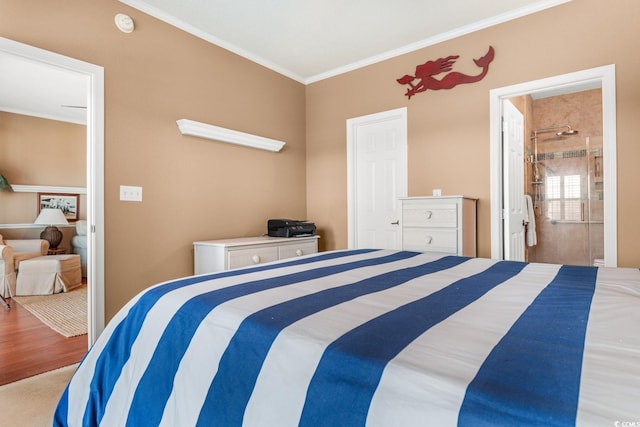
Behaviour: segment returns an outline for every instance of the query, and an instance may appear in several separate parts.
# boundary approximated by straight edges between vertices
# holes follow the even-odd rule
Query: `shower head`
[[[558,136],[569,136],[578,134],[578,131],[570,128],[569,126],[569,129],[564,131],[560,131],[555,134]]]
[[[563,136],[568,136],[575,135],[579,132],[573,129],[570,125],[564,125],[560,126],[555,126],[543,128],[536,129],[533,133],[531,138],[532,140],[536,139],[538,134],[554,132],[556,136],[562,137]]]

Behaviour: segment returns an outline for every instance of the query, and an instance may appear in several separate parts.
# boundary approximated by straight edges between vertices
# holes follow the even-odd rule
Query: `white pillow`
[[[87,221],[85,220],[77,220],[75,226],[76,224],[76,234],[81,235],[86,235],[87,233]]]

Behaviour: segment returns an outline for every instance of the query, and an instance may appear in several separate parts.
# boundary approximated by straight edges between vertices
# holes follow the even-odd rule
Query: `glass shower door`
[[[538,155],[538,164],[542,178],[541,182],[544,188],[539,201],[541,207],[538,218],[539,242],[535,252],[535,261],[576,265],[591,265],[604,258],[604,238],[602,174],[602,138],[576,135],[566,138],[552,138],[539,144],[541,149]]]

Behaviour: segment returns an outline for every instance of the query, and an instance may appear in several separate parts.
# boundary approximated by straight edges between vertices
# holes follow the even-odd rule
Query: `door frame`
[[[357,133],[359,127],[386,121],[400,119],[404,125],[404,134],[400,141],[401,149],[404,154],[402,159],[404,172],[403,182],[398,184],[405,190],[398,194],[399,197],[407,196],[408,169],[407,164],[407,107],[399,108],[372,114],[348,119],[346,123],[347,131],[347,188],[348,232],[348,249],[354,249],[357,241],[356,235],[357,229],[357,188],[356,175],[357,149],[356,145]]]
[[[86,128],[87,146],[87,223],[88,227],[87,240],[88,313],[88,343],[90,347],[105,328],[104,291],[104,71],[103,67],[82,61],[8,39],[0,37],[0,51],[54,67],[68,70],[85,76],[87,84],[87,124]]]
[[[502,123],[502,100],[512,97],[538,93],[563,93],[600,87],[602,92],[604,184],[604,243],[605,265],[609,267],[617,267],[617,170],[616,125],[615,64],[604,66],[490,90],[490,143],[491,205],[491,259],[504,259],[503,212],[503,192]]]

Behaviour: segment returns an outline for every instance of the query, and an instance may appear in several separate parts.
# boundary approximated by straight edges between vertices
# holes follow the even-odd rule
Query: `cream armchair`
[[[19,265],[21,261],[41,256],[46,256],[49,249],[49,241],[42,239],[5,239],[5,245],[11,246],[13,250],[14,264],[14,268],[16,272],[19,271]]]
[[[8,239],[4,240],[0,234],[0,250],[1,254],[0,263],[0,295],[4,298],[11,297],[15,292],[16,277],[19,271],[19,263],[24,260],[47,255],[49,247],[49,242],[42,239]]]

